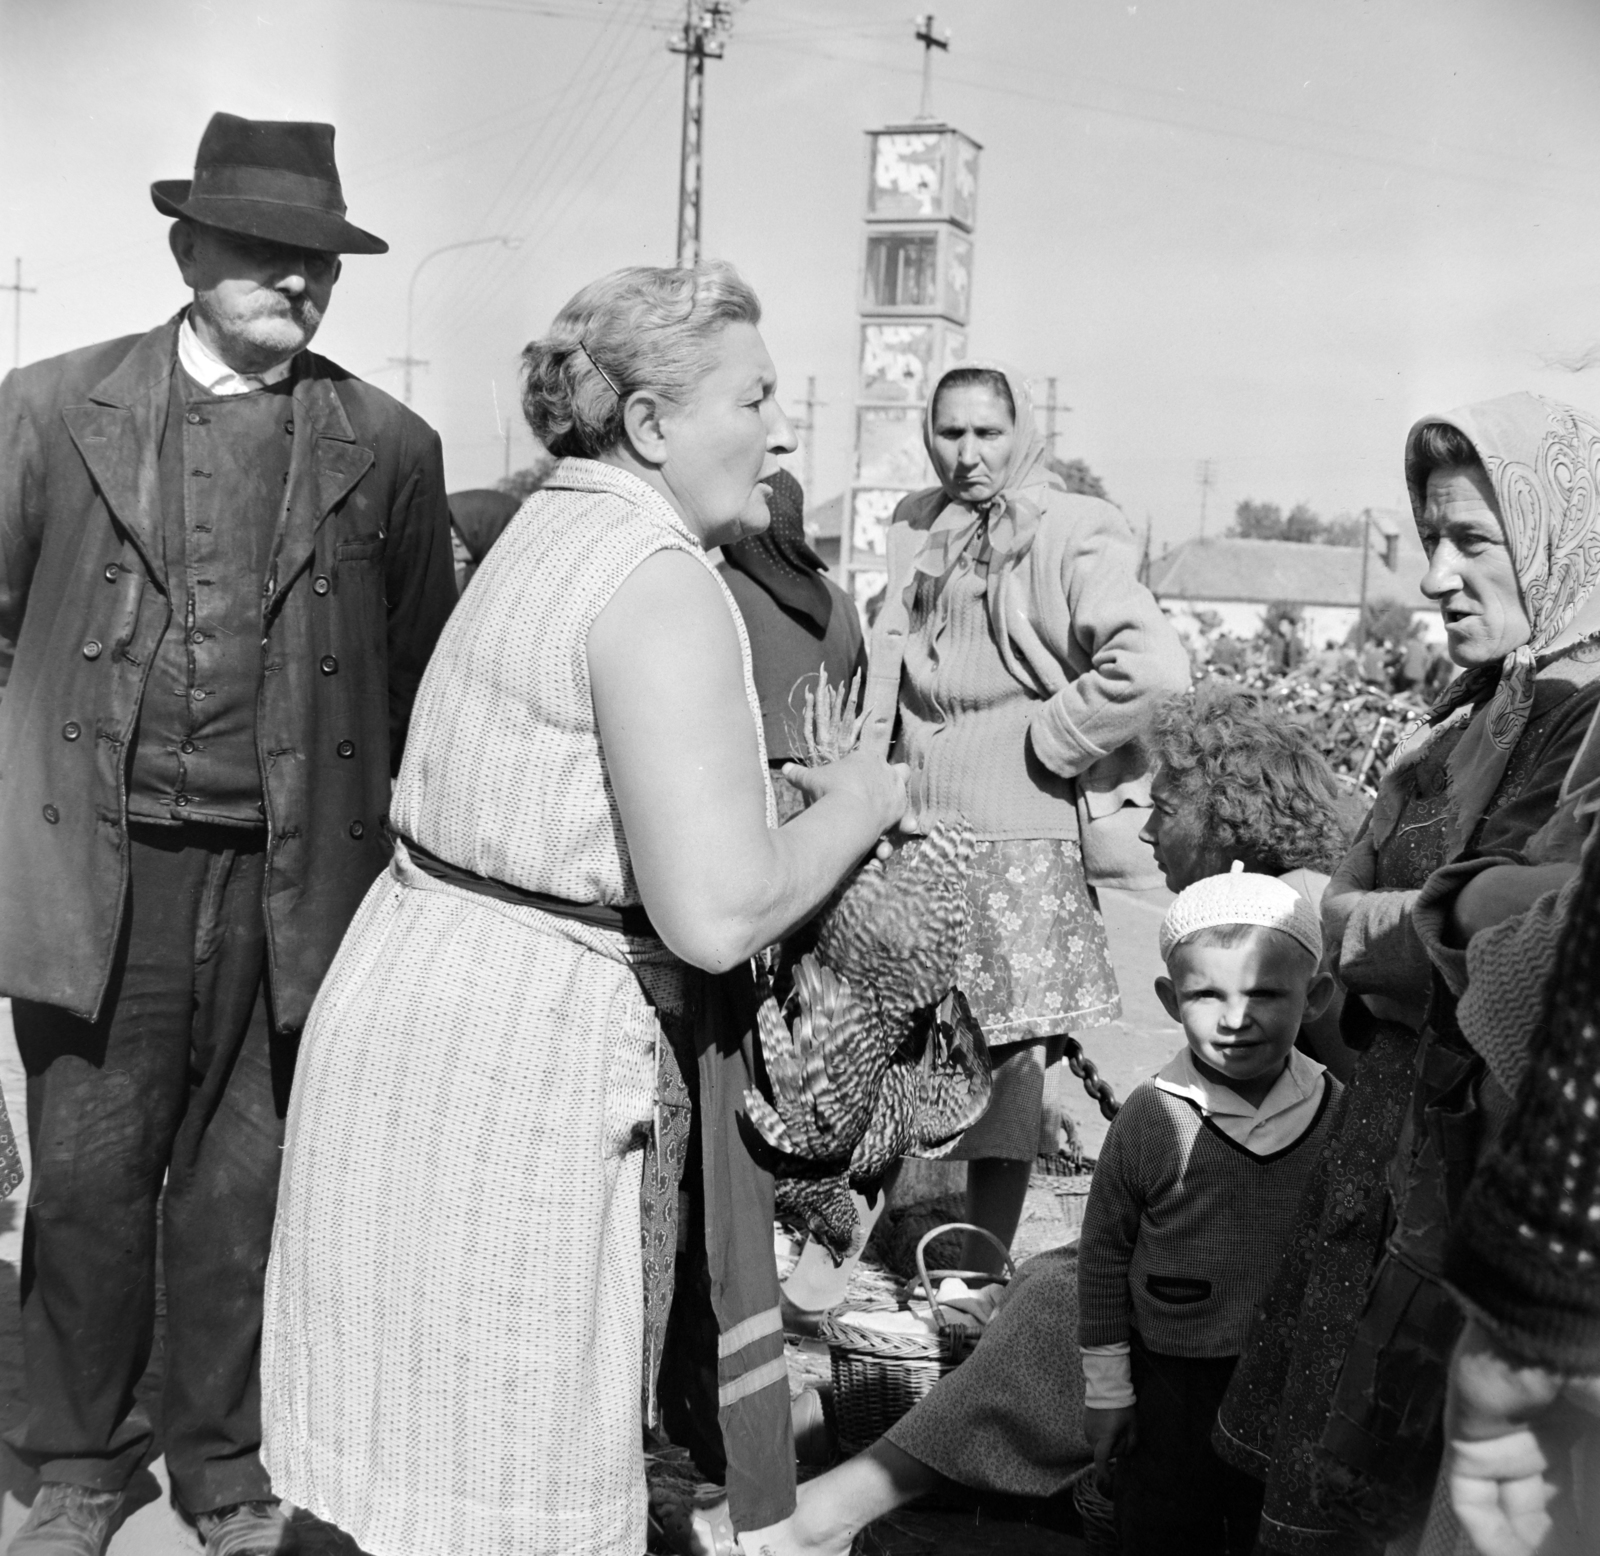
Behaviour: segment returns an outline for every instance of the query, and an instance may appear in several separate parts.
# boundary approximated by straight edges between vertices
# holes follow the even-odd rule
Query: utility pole
[[[1057,425],[1057,413],[1070,413],[1074,408],[1059,402],[1057,392],[1058,379],[1052,375],[1046,379],[1047,393],[1044,408],[1046,421],[1045,436],[1048,457],[1056,457],[1056,446],[1058,434]]]
[[[14,282],[9,284],[0,283],[0,290],[11,290],[14,294],[14,319],[13,330],[14,342],[13,367],[20,367],[20,330],[22,297],[24,293],[36,293],[38,289],[34,287],[27,287],[22,284],[22,260],[17,256],[14,262]]]
[[[700,230],[705,59],[724,57],[724,34],[731,30],[732,14],[729,0],[686,0],[686,13],[682,34],[668,41],[669,52],[684,54],[685,62],[677,236],[677,266],[692,267],[700,258]]]
[[[511,472],[512,442],[512,420],[508,417],[505,422],[504,429],[504,477],[509,479]]]
[[[1365,508],[1363,512],[1363,532],[1357,631],[1358,636],[1357,649],[1363,648],[1367,640],[1367,614],[1368,574],[1370,555],[1370,539],[1372,520],[1371,508]]]
[[[814,375],[808,375],[806,383],[806,393],[801,402],[805,411],[804,418],[794,423],[797,429],[803,433],[801,483],[808,502],[812,497],[814,474],[814,457],[816,410],[827,404],[816,397],[816,380]]]
[[[1196,478],[1200,489],[1200,512],[1199,539],[1204,540],[1207,510],[1207,500],[1209,492],[1215,484],[1215,462],[1208,458],[1197,462]]]
[[[932,53],[935,48],[948,53],[951,38],[947,32],[942,38],[934,31],[934,14],[928,13],[918,16],[915,37],[924,47],[921,99],[918,119],[923,120],[930,118]]]

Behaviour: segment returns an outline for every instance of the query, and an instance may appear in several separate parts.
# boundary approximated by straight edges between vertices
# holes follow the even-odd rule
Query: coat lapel
[[[139,340],[128,355],[89,395],[89,404],[66,407],[61,414],[69,432],[117,524],[126,531],[141,554],[150,576],[165,593],[167,586],[163,544],[158,465],[160,440],[170,389],[178,321],[177,316]]]
[[[328,515],[375,463],[375,454],[357,442],[347,414],[330,381],[320,375],[321,359],[307,356],[308,370],[292,392],[296,407],[288,502],[282,542],[277,559],[270,608],[276,611],[291,584],[313,554],[317,530]]]

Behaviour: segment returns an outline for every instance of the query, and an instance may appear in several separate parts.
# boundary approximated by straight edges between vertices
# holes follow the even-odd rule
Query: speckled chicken
[[[868,859],[802,932],[781,947],[773,992],[758,1013],[770,1099],[751,1087],[744,1096],[748,1116],[761,1135],[783,1155],[778,1171],[777,1209],[784,1223],[811,1234],[839,1261],[859,1246],[861,1232],[849,1189],[872,1197],[891,1163],[906,1153],[937,1154],[984,1112],[991,1090],[989,1056],[982,1036],[954,982],[968,921],[966,874],[975,848],[971,830],[961,824],[940,826],[897,847],[886,862]],[[814,760],[828,760],[848,749],[858,732],[824,688],[817,699],[808,698],[808,746]]]

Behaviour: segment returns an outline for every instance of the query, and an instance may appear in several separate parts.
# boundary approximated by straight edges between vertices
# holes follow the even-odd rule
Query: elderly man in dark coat
[[[346,222],[329,125],[250,121],[218,113],[203,135],[193,179],[153,185],[192,304],[150,333],[98,344],[13,372],[0,386],[0,641],[15,653],[0,705],[0,989],[9,996],[27,1079],[33,1171],[20,1282],[29,1410],[7,1440],[43,1481],[15,1556],[100,1556],[154,1429],[132,1393],[151,1353],[159,1197],[169,1333],[162,1429],[175,1502],[214,1556],[286,1550],[289,1530],[258,1458],[261,1298],[295,1039],[356,904],[385,865],[384,817],[418,679],[455,596],[438,436],[389,397],[307,350],[347,253],[384,253],[386,244]]]

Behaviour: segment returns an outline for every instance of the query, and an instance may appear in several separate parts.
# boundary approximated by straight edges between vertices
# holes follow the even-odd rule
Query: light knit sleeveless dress
[[[262,1361],[264,1457],[278,1495],[338,1525],[376,1556],[639,1556],[647,1538],[639,1414],[642,1329],[640,1206],[642,1148],[653,1115],[658,1008],[681,1009],[684,969],[662,946],[474,894],[417,871],[401,845],[356,916],[314,1006],[298,1060],[266,1295]],[[671,507],[647,484],[606,464],[569,459],[529,501],[489,555],[441,639],[421,685],[392,809],[396,830],[447,861],[525,889],[618,906],[639,901],[596,729],[585,652],[590,625],[635,566],[663,548],[705,555]],[[744,628],[730,598],[759,747],[760,721]]]

